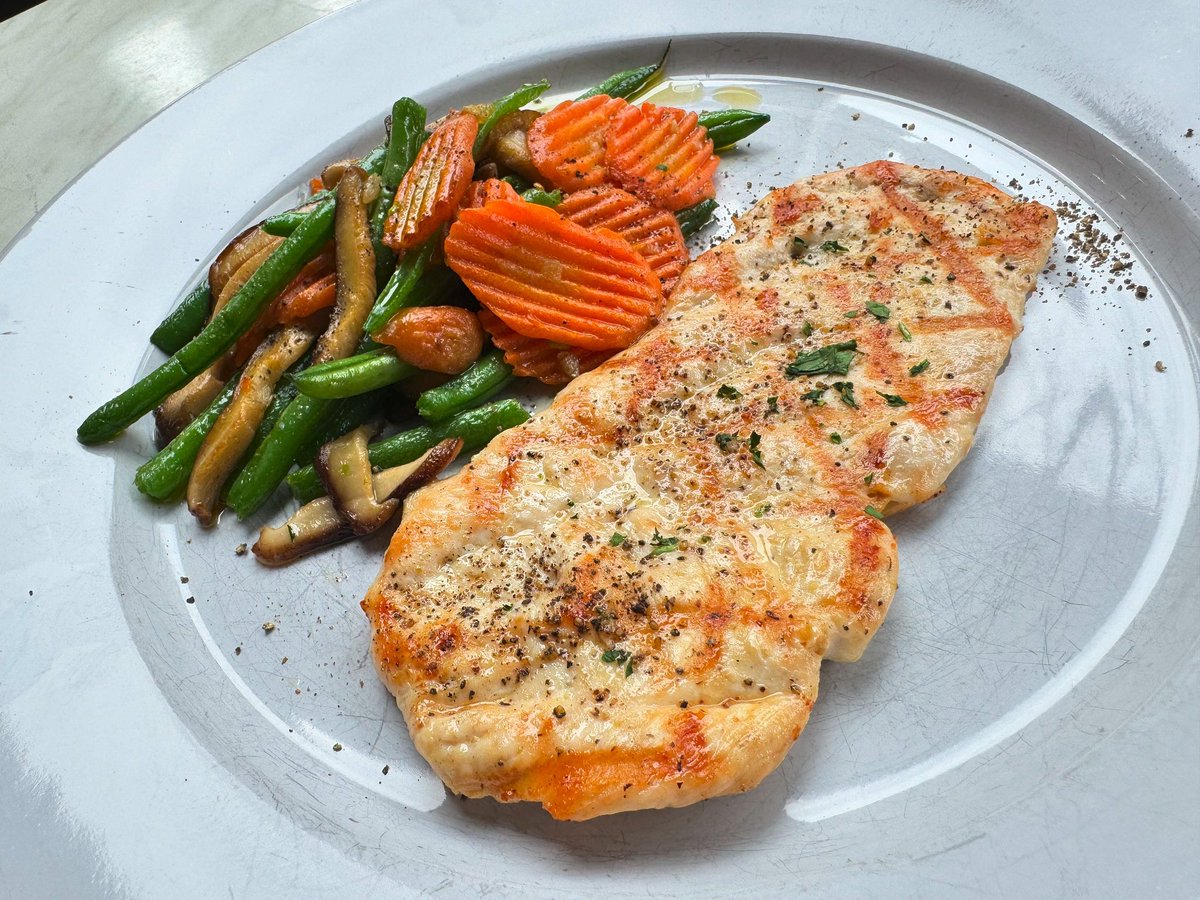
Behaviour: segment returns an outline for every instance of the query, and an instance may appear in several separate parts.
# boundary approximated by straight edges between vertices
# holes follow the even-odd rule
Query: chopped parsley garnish
[[[752,431],[749,438],[748,445],[748,452],[755,464],[760,468],[765,469],[760,450],[758,449],[761,441],[761,437],[756,431]]]
[[[867,506],[864,510],[866,514],[871,516],[882,521],[883,517],[882,513],[873,506]]]
[[[785,368],[785,375],[789,378],[795,378],[805,375],[829,374],[846,375],[855,357],[858,342],[851,340],[844,342],[825,346],[812,351],[801,353]]]
[[[908,405],[906,400],[897,395],[884,393],[877,390],[876,393],[884,399],[889,407],[900,407]]]
[[[912,339],[912,333],[904,323],[900,322],[898,325],[898,330],[903,340],[910,343]]]
[[[818,388],[801,395],[800,399],[807,401],[816,406],[824,406],[825,402],[823,398],[826,388]]]
[[[858,408],[854,394],[854,383],[847,381],[833,382],[832,387],[837,391],[842,402],[846,405],[852,408]]]
[[[802,336],[807,337],[811,336],[814,331],[814,327],[811,321],[805,321],[800,329]]]
[[[738,440],[737,435],[730,433],[718,433],[715,438],[718,447],[724,452],[728,452]]]
[[[612,547],[618,547],[623,545],[627,540],[626,536],[618,532],[614,532],[609,541],[609,545]]]
[[[668,537],[661,535],[656,528],[650,545],[654,548],[651,552],[651,556],[660,556],[678,550],[679,537]]]
[[[926,371],[930,366],[930,359],[924,359],[919,363],[909,368],[909,373],[910,377],[914,377]]]
[[[772,504],[768,503],[763,503],[754,509],[753,513],[756,518],[761,518],[772,509]]]
[[[655,168],[659,171],[665,172],[669,171],[669,167],[665,164],[658,164]]]
[[[926,275],[924,275],[919,279],[920,283],[927,284],[933,284],[933,279]]]
[[[832,443],[837,444],[841,444],[843,440],[841,434],[834,432],[829,435],[829,439]]]
[[[852,310],[845,313],[844,312],[844,316],[851,319],[856,318],[859,314],[859,310]]]
[[[799,258],[805,256],[808,251],[808,243],[800,237],[793,237],[789,252],[793,258]]]
[[[557,189],[549,192],[538,188],[531,188],[523,193],[522,197],[525,201],[552,208],[558,205],[562,202],[563,196],[562,191]]]
[[[740,391],[731,385],[722,385],[717,392],[717,396],[723,399],[731,400],[735,400],[741,397],[742,395]]]
[[[864,478],[864,482],[869,485],[871,484],[874,478],[874,473],[868,473]]]
[[[887,321],[890,318],[891,312],[890,308],[883,304],[873,301],[868,301],[865,305],[867,311],[877,318],[881,322]]]
[[[779,413],[778,404],[778,396],[769,396],[766,400],[766,414],[775,414]]]
[[[633,668],[632,655],[628,650],[613,648],[604,652],[601,656],[601,661],[608,663],[624,664],[624,674],[627,679],[632,674]]]
[[[848,252],[848,248],[843,246],[836,240],[829,240],[831,241],[826,241],[821,244],[821,249],[827,252],[838,253],[844,253]]]

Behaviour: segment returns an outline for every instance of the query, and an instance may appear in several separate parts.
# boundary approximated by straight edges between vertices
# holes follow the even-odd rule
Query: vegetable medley
[[[660,77],[662,62],[621,73],[544,113],[525,108],[550,87],[546,81],[525,85],[495,103],[466,106],[428,124],[425,108],[408,97],[394,103],[386,142],[361,158],[331,163],[311,183],[311,196],[298,208],[273,216],[237,236],[211,263],[207,276],[156,329],[150,340],[171,358],[83,421],[77,436],[85,445],[110,439],[153,409],[161,451],[138,469],[134,483],[150,498],[164,503],[183,495],[192,514],[208,526],[226,505],[243,519],[257,512],[285,480],[303,506],[280,527],[264,527],[253,551],[266,564],[284,563],[318,547],[372,532],[393,518],[408,493],[433,479],[463,451],[471,452],[529,416],[515,399],[493,399],[519,376],[558,386],[599,365],[651,328],[689,258],[684,239],[708,222],[713,213],[718,154],[767,123],[768,115],[736,109],[699,113],[634,100]],[[411,421],[411,398],[423,424],[397,431],[389,423]]]

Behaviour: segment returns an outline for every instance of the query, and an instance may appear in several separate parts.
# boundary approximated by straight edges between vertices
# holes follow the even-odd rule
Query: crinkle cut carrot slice
[[[384,227],[383,242],[397,253],[418,246],[434,234],[441,225],[452,218],[470,184],[474,172],[473,145],[478,129],[477,119],[468,113],[459,113],[444,120],[422,147],[412,165],[399,184]]]
[[[699,125],[696,113],[645,103],[640,106],[628,106],[616,114],[606,132],[606,158],[611,180],[652,205],[671,211],[683,209],[715,195],[713,176],[719,164],[705,128]]]
[[[457,273],[480,302],[520,334],[592,350],[623,349],[649,328],[662,306],[661,283],[644,259],[622,238],[606,230],[591,231],[538,204],[496,200],[483,208],[463,210],[450,230],[444,246],[446,264]]]
[[[685,241],[677,220],[671,213],[651,207],[625,190],[608,185],[569,193],[555,209],[570,220],[590,229],[606,228],[621,236],[646,260],[661,282],[664,295],[669,293],[689,260]]]
[[[612,356],[615,351],[589,351],[518,334],[506,325],[498,316],[483,307],[478,314],[481,323],[489,334],[494,345],[504,353],[504,360],[513,367],[514,374],[520,377],[532,377],[551,385],[565,384],[580,374],[595,368]]]
[[[520,194],[508,182],[494,178],[471,182],[464,196],[461,204],[462,208],[474,208],[481,207],[494,200],[502,200],[521,201]]]
[[[528,132],[527,141],[532,161],[539,173],[555,187],[571,190],[598,186],[606,181],[607,173],[605,162],[605,132],[614,115],[628,106],[625,100],[601,94],[581,101],[566,100],[535,121]]]

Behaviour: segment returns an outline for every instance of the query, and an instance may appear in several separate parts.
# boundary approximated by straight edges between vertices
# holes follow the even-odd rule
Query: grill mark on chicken
[[[421,752],[452,789],[468,795],[539,801],[556,817],[577,819],[627,809],[679,805],[752,787],[777,765],[805,725],[816,696],[821,659],[857,659],[882,622],[896,585],[896,545],[886,525],[865,511],[869,503],[889,513],[933,496],[966,449],[1054,233],[1053,213],[967,177],[887,162],[814,177],[772,193],[738,221],[735,237],[700,257],[682,276],[658,325],[630,349],[565,388],[547,411],[493,441],[460,474],[410,496],[379,580],[362,604],[374,627],[373,654]],[[784,376],[795,354],[851,338],[859,345],[849,375]],[[888,306],[892,316],[880,322],[864,307],[868,299]],[[832,383],[845,380],[855,385],[851,407]],[[794,235],[808,242],[810,258],[793,258]],[[760,434],[761,468],[748,450],[750,433]],[[878,392],[902,396],[907,404],[892,408]],[[911,377],[909,368],[929,358],[928,372]],[[901,341],[897,322],[907,323],[913,341]],[[824,406],[804,398],[824,386]],[[739,395],[718,395],[726,383]]]

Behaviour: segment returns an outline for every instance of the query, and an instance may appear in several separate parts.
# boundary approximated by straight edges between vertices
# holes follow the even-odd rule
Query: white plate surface
[[[1010,65],[989,52],[980,71],[903,49],[939,50],[886,36],[887,18],[808,23],[773,3],[735,24],[714,13],[695,34],[696,5],[667,3],[624,28],[545,9],[532,36],[514,7],[484,28],[466,3],[427,13],[419,33],[456,35],[453,46],[409,39],[389,58],[363,52],[399,13],[384,3],[362,5],[306,28],[220,76],[151,122],[66,191],[0,261],[0,368],[10,389],[0,440],[10,467],[0,559],[0,773],[0,876],[0,894],[162,896],[185,885],[201,894],[324,896],[337,889],[531,895],[785,895],[808,889],[827,897],[951,890],[1121,893],[1148,885],[1169,894],[1195,883],[1198,787],[1194,723],[1169,720],[1197,710],[1171,693],[1196,673],[1197,298],[1200,268],[1190,172],[1143,132],[1137,147],[1083,103],[1060,106],[1018,89]],[[718,199],[735,212],[769,189],[814,172],[884,158],[965,171],[1063,209],[1060,238],[970,455],[938,499],[889,521],[900,543],[901,585],[887,623],[858,665],[827,665],[812,722],[782,766],[757,791],[688,808],[563,825],[534,808],[450,798],[416,753],[367,656],[367,624],[356,603],[375,575],[383,544],[348,546],[275,572],[233,553],[260,522],[202,531],[182,508],[156,509],[132,489],[132,471],[151,448],[148,421],[103,449],[78,448],[72,430],[89,410],[160,360],[145,338],[220,243],[268,210],[283,207],[318,163],[374,144],[393,96],[411,92],[438,114],[452,103],[490,98],[546,74],[566,96],[610,72],[654,57],[672,35],[670,71],[694,108],[715,108],[721,87],[752,88],[773,122],[725,161]],[[1140,729],[1179,743],[1157,770],[1113,763],[1112,744],[1137,752]],[[989,12],[944,26],[956,60],[979,66],[951,37],[986,34]],[[1071,235],[1094,214],[1102,261]],[[1086,772],[1104,758],[1097,787]]]

